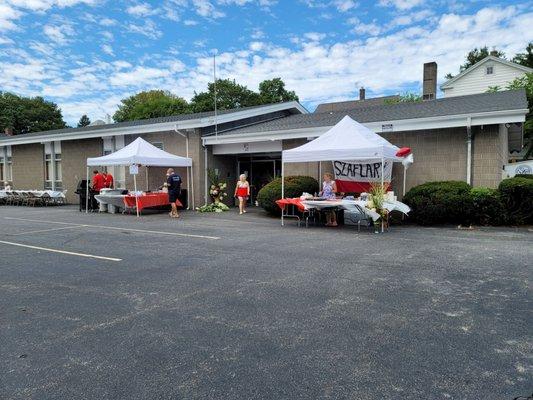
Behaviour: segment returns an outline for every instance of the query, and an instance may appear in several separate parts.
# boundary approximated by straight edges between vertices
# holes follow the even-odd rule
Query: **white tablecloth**
[[[356,206],[358,206],[370,217],[376,222],[380,217],[378,213],[367,208],[366,207],[367,201],[355,200],[337,199],[339,200],[326,200],[322,201],[312,200],[305,200],[301,202],[307,209],[323,209],[331,207],[337,207],[349,211],[359,211]],[[398,211],[407,215],[410,209],[407,205],[398,201],[385,201],[382,206],[390,212],[393,211]]]
[[[98,194],[100,195],[95,195],[95,199],[100,203],[105,204],[110,204],[116,207],[121,208],[125,208],[124,199],[125,195],[121,195],[115,194],[112,195],[108,194]]]

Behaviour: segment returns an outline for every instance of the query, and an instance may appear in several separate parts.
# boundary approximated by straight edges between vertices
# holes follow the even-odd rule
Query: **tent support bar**
[[[89,166],[87,166],[86,173],[86,213],[88,213],[89,197]]]
[[[135,195],[136,209],[137,217],[139,217],[138,197],[137,188],[137,183],[136,174],[134,174],[134,187]]]
[[[381,161],[381,183],[382,189],[384,186],[384,159],[382,156]],[[381,219],[381,231],[383,234],[384,230],[384,225],[383,216]]]
[[[282,152],[281,167],[281,198],[284,199],[284,176],[285,172],[284,165],[283,154]],[[282,208],[281,219],[281,225],[284,226],[284,211]]]

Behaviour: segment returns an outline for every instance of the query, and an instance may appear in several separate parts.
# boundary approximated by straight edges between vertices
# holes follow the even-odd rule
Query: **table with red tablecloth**
[[[124,203],[127,208],[134,208],[138,205],[138,211],[141,212],[145,208],[165,206],[170,205],[169,197],[168,193],[162,192],[157,193],[147,193],[137,196],[137,203],[136,200],[136,196],[131,194],[124,196]],[[176,200],[176,204],[178,207],[182,207],[181,201]]]
[[[302,204],[302,200],[299,198],[286,198],[278,200],[277,199],[276,203],[282,210],[283,211],[286,207],[291,205],[296,207],[299,211],[305,211],[306,207]]]

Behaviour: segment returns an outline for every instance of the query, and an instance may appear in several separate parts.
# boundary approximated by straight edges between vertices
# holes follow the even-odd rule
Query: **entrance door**
[[[245,174],[250,184],[250,196],[249,203],[253,204],[256,201],[259,190],[276,177],[276,159],[254,159],[252,158],[248,160],[238,160],[238,174]]]

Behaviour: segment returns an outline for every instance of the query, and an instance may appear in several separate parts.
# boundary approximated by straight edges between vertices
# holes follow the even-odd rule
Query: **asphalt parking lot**
[[[480,229],[466,232],[451,228],[395,227],[381,236],[363,229],[297,228],[293,222],[282,228],[278,221],[253,212],[240,217],[234,212],[214,215],[184,214],[180,220],[171,220],[164,214],[141,216],[82,214],[72,207],[31,208],[1,206],[0,211],[0,399],[509,399],[533,394],[533,324],[531,287],[533,251],[532,229]]]

